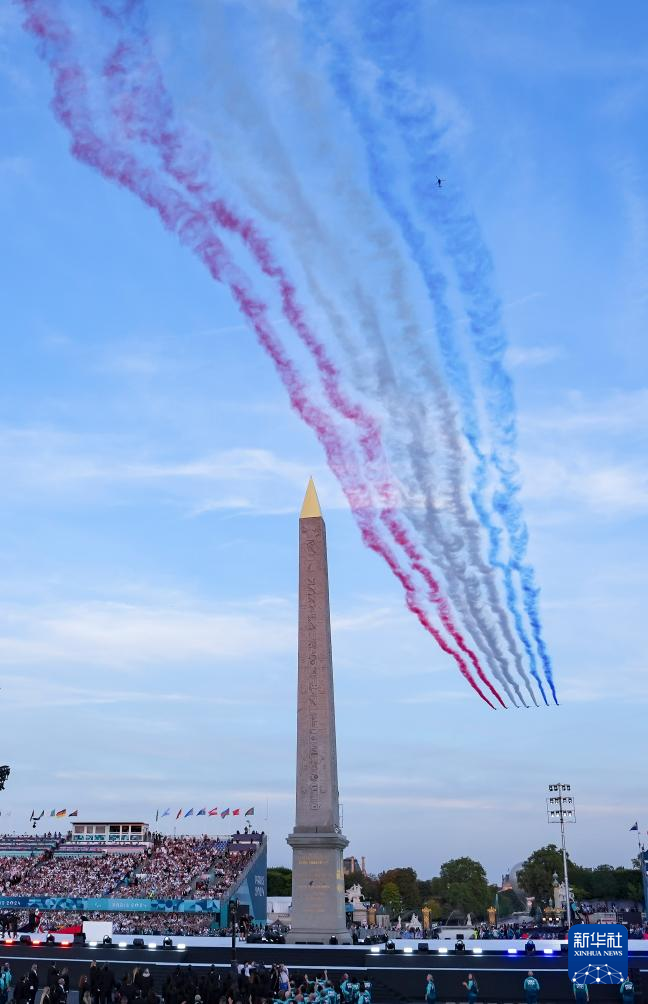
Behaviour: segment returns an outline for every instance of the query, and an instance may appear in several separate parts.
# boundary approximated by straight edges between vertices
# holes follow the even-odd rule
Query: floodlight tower
[[[560,823],[565,888],[567,928],[571,927],[570,896],[567,862],[567,856],[565,834],[565,822],[575,823],[575,804],[572,796],[565,794],[571,791],[571,786],[567,784],[557,783],[548,785],[550,795],[546,798],[548,823]]]

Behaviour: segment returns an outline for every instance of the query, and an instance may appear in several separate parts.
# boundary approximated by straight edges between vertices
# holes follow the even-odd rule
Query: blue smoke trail
[[[462,428],[475,459],[474,486],[470,498],[480,522],[488,534],[490,563],[503,573],[506,601],[516,630],[529,659],[531,673],[537,683],[544,701],[548,703],[537,667],[537,660],[518,606],[513,571],[518,571],[518,554],[514,553],[508,564],[501,560],[500,529],[493,523],[485,497],[488,479],[488,460],[482,448],[477,406],[468,369],[461,355],[453,329],[453,319],[445,299],[447,284],[444,276],[435,269],[433,256],[424,231],[417,226],[407,208],[396,195],[391,184],[392,169],[382,130],[354,85],[349,51],[339,42],[325,35],[322,25],[332,18],[327,0],[299,0],[306,19],[306,27],[317,43],[325,46],[328,56],[328,72],[335,91],[350,113],[365,143],[371,184],[388,213],[400,228],[413,259],[419,268],[432,301],[436,323],[435,328],[446,375],[462,406]],[[524,596],[535,603],[532,573]],[[543,643],[543,648],[549,667],[545,674],[557,702],[550,675],[550,664]],[[512,511],[510,500],[507,506],[500,504],[499,511],[507,517]],[[508,476],[502,493],[508,500],[511,494]],[[507,474],[513,477],[516,469],[509,464]],[[498,471],[503,474],[499,456],[496,463]],[[429,179],[429,162],[425,168]],[[407,121],[408,111],[401,116]]]
[[[506,341],[501,315],[501,304],[493,289],[493,265],[473,213],[462,204],[459,194],[452,186],[446,186],[443,199],[434,198],[434,180],[430,174],[431,161],[439,161],[441,137],[428,103],[413,102],[402,73],[405,56],[410,63],[420,34],[418,18],[412,16],[418,5],[410,4],[398,8],[389,0],[371,0],[371,6],[361,18],[367,40],[381,70],[378,88],[390,116],[398,128],[409,157],[413,186],[421,211],[439,226],[456,269],[460,288],[468,304],[467,313],[486,392],[485,401],[495,443],[491,458],[499,475],[502,490],[494,496],[494,505],[507,529],[511,553],[510,565],[520,576],[523,600],[546,680],[557,703],[551,663],[542,634],[538,606],[538,595],[533,568],[526,562],[528,534],[519,500],[519,470],[515,457],[517,438],[513,385],[503,363]],[[395,67],[392,73],[384,68],[390,64]]]

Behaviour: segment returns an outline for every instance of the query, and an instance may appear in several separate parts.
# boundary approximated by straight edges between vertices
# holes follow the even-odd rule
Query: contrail
[[[365,144],[371,184],[389,214],[399,227],[413,259],[421,273],[435,312],[435,329],[446,376],[461,404],[463,432],[475,458],[474,488],[470,495],[477,515],[489,536],[489,562],[502,572],[507,603],[517,632],[529,660],[530,669],[544,700],[548,704],[537,666],[536,657],[519,609],[513,575],[517,568],[514,560],[505,563],[501,558],[500,529],[493,521],[485,497],[488,480],[488,461],[483,449],[477,405],[468,370],[454,335],[452,316],[446,302],[446,279],[434,266],[434,257],[424,229],[418,226],[409,210],[396,194],[391,182],[394,169],[386,150],[383,131],[357,92],[351,74],[352,59],[349,52],[338,41],[321,38],[327,50],[329,76],[339,98],[348,109]],[[321,34],[321,18],[326,11],[325,0],[300,0],[300,5],[317,34]]]
[[[251,325],[260,343],[270,356],[289,395],[292,406],[315,432],[325,451],[329,465],[342,485],[366,544],[382,556],[405,590],[407,604],[443,650],[454,658],[461,673],[484,701],[494,708],[473,677],[463,656],[451,646],[428,619],[413,581],[402,568],[376,529],[371,500],[351,446],[343,441],[337,428],[330,418],[310,400],[305,385],[268,320],[266,305],[254,295],[245,276],[233,261],[224,245],[214,234],[212,221],[171,186],[161,180],[157,172],[139,162],[130,152],[109,142],[97,133],[86,99],[88,88],[83,70],[75,55],[73,36],[63,18],[54,15],[52,0],[19,0],[26,15],[24,27],[35,39],[40,57],[47,63],[54,81],[53,112],[72,137],[71,152],[76,158],[98,170],[103,176],[129,190],[158,213],[165,228],[176,234],[182,243],[198,256],[214,279],[226,285],[239,309]],[[503,703],[490,684],[491,692]]]
[[[381,504],[380,518],[428,586],[428,596],[437,609],[443,626],[457,646],[472,664],[479,677],[501,703],[501,698],[484,673],[478,658],[455,625],[450,606],[442,593],[440,585],[426,565],[405,527],[392,509],[395,493],[384,455],[379,425],[361,405],[351,401],[341,388],[341,378],[324,345],[306,321],[293,284],[275,258],[267,241],[252,221],[243,218],[213,191],[209,167],[209,152],[197,152],[186,134],[175,126],[172,103],[151,49],[143,14],[145,5],[136,1],[130,4],[129,15],[135,12],[141,14],[135,25],[131,18],[117,15],[105,0],[100,0],[97,5],[103,13],[129,32],[128,39],[122,34],[104,65],[104,74],[112,84],[131,81],[131,87],[118,89],[113,105],[126,130],[140,140],[153,146],[159,151],[164,169],[198,201],[202,211],[211,214],[217,225],[239,236],[265,275],[275,281],[279,290],[284,315],[314,358],[329,402],[342,416],[355,424],[360,430],[359,441],[372,479],[376,485]]]
[[[436,198],[430,166],[440,160],[439,131],[430,103],[413,103],[403,80],[403,58],[414,52],[420,23],[420,5],[411,4],[397,11],[389,0],[371,0],[371,5],[362,18],[363,36],[369,43],[382,73],[376,85],[385,109],[398,128],[410,163],[412,183],[420,213],[439,228],[456,270],[460,288],[467,303],[467,314],[485,389],[485,402],[494,442],[491,459],[498,472],[502,488],[494,496],[494,504],[507,529],[511,551],[511,566],[519,573],[524,604],[547,682],[557,705],[551,661],[543,638],[538,607],[534,569],[526,562],[528,533],[519,499],[519,469],[515,455],[517,444],[516,414],[512,381],[503,362],[507,341],[501,315],[501,301],[493,289],[493,259],[484,244],[475,214],[463,204],[456,186],[447,183],[443,199]]]
[[[473,572],[470,581],[442,522],[435,511],[427,450],[424,456],[418,445],[423,441],[427,406],[418,404],[432,393],[440,416],[438,424],[450,455],[451,497],[453,510],[469,549],[471,568],[483,576],[489,602],[515,664],[532,700],[537,703],[500,599],[491,568],[482,559],[479,526],[468,513],[463,497],[463,453],[456,429],[456,416],[411,311],[404,286],[402,262],[388,235],[373,222],[364,194],[339,177],[335,178],[336,196],[343,196],[346,206],[345,218],[354,220],[356,229],[372,247],[375,256],[383,259],[391,277],[387,287],[396,311],[399,335],[404,335],[424,386],[414,408],[410,402],[406,410],[372,304],[357,286],[345,294],[366,333],[374,355],[372,371],[358,363],[359,349],[348,333],[345,320],[319,286],[315,254],[324,247],[325,257],[336,262],[343,276],[344,249],[304,195],[285,150],[270,122],[245,85],[237,81],[235,118],[249,124],[254,138],[253,161],[260,162],[266,173],[263,184],[249,180],[238,170],[235,182],[255,209],[293,235],[297,256],[314,299],[324,311],[335,334],[348,355],[356,385],[387,402],[388,414],[406,419],[409,442],[399,442],[399,454],[407,453],[428,506],[425,517],[409,515],[424,538],[427,550],[444,571],[448,593],[470,633],[495,662],[493,670],[512,698],[507,683],[516,690],[520,702],[525,703],[510,672],[495,632],[480,609],[479,584]],[[214,33],[223,43],[217,55],[219,66],[234,42],[223,34],[222,30]],[[314,83],[301,75],[301,84],[308,92],[311,105],[314,100]],[[220,121],[218,129],[224,151],[228,150],[228,134]],[[297,94],[296,73],[282,79]],[[284,193],[287,208],[282,208],[276,192]],[[282,67],[290,75],[289,57],[284,56]],[[218,105],[232,105],[228,94]],[[404,358],[402,338],[399,342],[399,358]],[[411,481],[410,494],[419,494]]]

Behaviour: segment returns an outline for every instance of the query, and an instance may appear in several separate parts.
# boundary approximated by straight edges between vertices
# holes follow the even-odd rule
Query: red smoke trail
[[[102,15],[123,28],[131,13],[140,14],[139,23],[128,25],[136,39],[136,46],[121,36],[104,65],[104,74],[109,81],[120,80],[123,88],[115,98],[114,113],[127,133],[159,150],[163,166],[169,175],[200,201],[201,208],[213,216],[218,225],[240,237],[257,262],[264,274],[278,283],[284,315],[314,357],[328,399],[336,410],[363,430],[359,438],[368,464],[385,463],[379,425],[359,404],[350,401],[340,388],[340,374],[323,345],[305,320],[303,309],[297,302],[295,289],[281,265],[275,261],[267,240],[261,236],[252,221],[241,217],[220,198],[215,198],[207,177],[209,170],[209,153],[196,151],[180,129],[173,126],[173,106],[147,36],[140,0],[130,0],[127,12],[118,15],[105,0],[94,0]],[[449,603],[442,595],[440,585],[430,571],[393,508],[380,512],[384,523],[429,587],[429,598],[438,609],[442,623],[461,651],[467,655],[480,678],[504,708],[504,702],[481,668],[477,655],[466,643],[454,623]],[[393,505],[394,496],[388,475],[385,471],[379,478],[378,491],[384,505]],[[136,80],[129,86],[129,75],[134,71]]]
[[[457,630],[451,615],[450,606],[447,599],[440,594],[440,586],[425,564],[423,557],[407,535],[403,533],[403,529],[393,510],[385,509],[380,514],[383,521],[396,541],[403,549],[409,558],[413,568],[419,573],[428,585],[430,597],[436,605],[442,623],[461,651],[468,656],[479,677],[505,709],[506,705],[497,691],[482,671],[479,661],[475,653],[465,642],[461,634]]]
[[[221,241],[215,236],[205,215],[189,204],[173,189],[162,183],[156,173],[143,166],[129,153],[109,145],[94,130],[85,99],[87,88],[83,70],[72,58],[73,40],[66,24],[52,13],[42,0],[19,0],[27,15],[24,27],[37,40],[40,55],[50,68],[54,82],[53,111],[72,136],[71,151],[77,159],[95,168],[109,180],[115,181],[135,194],[146,204],[157,211],[165,227],[170,230],[203,261],[214,279],[227,285],[235,301],[252,326],[260,343],[270,355],[295,409],[314,431],[325,450],[329,464],[341,483],[367,546],[382,556],[405,590],[407,605],[443,650],[454,658],[463,676],[489,707],[495,708],[474,679],[463,657],[449,645],[431,623],[419,602],[415,585],[376,531],[366,491],[352,451],[343,443],[333,422],[309,400],[303,383],[268,322],[266,305],[253,296],[243,275],[233,262]]]

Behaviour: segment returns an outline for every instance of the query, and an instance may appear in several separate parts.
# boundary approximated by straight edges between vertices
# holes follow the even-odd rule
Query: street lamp
[[[571,927],[570,894],[568,876],[565,831],[565,823],[576,823],[574,798],[568,793],[572,790],[570,785],[558,783],[547,786],[550,794],[546,799],[548,823],[560,823],[565,888],[567,929]]]

